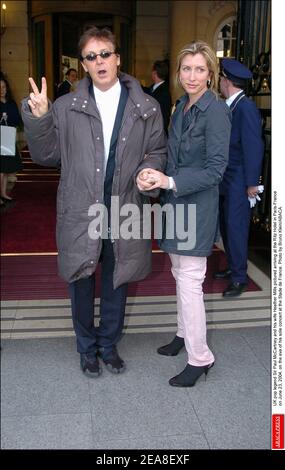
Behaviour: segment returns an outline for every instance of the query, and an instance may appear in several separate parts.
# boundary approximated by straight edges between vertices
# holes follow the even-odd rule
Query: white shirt
[[[118,80],[111,88],[106,91],[102,91],[93,85],[95,99],[101,118],[103,131],[104,147],[104,155],[105,165],[104,170],[106,171],[111,139],[114,125],[119,102],[121,92],[121,88],[120,81]]]
[[[232,95],[226,100],[226,104],[227,104],[229,108],[230,106],[239,94],[243,93],[243,90],[241,90]]]

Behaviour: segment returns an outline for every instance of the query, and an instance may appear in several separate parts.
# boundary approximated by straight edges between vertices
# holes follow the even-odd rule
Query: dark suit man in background
[[[250,223],[250,207],[249,198],[255,198],[258,193],[258,187],[264,152],[264,146],[262,136],[262,123],[261,116],[254,102],[246,96],[244,90],[248,79],[252,78],[252,74],[248,68],[236,60],[232,59],[224,59],[222,63],[223,69],[220,81],[220,88],[232,113],[232,125],[228,165],[220,185],[220,227],[228,263],[227,269],[214,274],[215,279],[224,279],[228,278],[232,281],[222,295],[226,297],[233,297],[238,296],[247,288],[247,269],[248,239]]]
[[[66,94],[70,92],[71,91],[73,91],[72,88],[74,84],[77,80],[77,72],[75,69],[71,68],[66,72],[66,77],[64,81],[58,86],[57,94],[57,98]]]
[[[146,92],[148,93],[156,99],[160,105],[164,123],[164,128],[167,134],[168,130],[169,120],[170,119],[172,103],[171,96],[169,90],[168,75],[169,77],[169,68],[167,60],[158,60],[154,62],[152,70],[152,78],[153,84]]]

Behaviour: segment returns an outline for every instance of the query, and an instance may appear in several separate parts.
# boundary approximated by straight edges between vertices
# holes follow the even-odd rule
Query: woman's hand
[[[136,182],[139,190],[144,191],[151,190],[155,181],[153,177],[151,177],[149,173],[150,173],[151,169],[150,168],[146,168],[148,169],[141,170],[137,176]]]
[[[139,179],[139,184],[144,184],[144,186],[143,190],[148,191],[148,190],[152,190],[158,188],[164,189],[168,189],[169,185],[169,179],[166,175],[159,171],[150,168],[141,171],[138,176],[138,178],[139,178],[141,174],[141,179]]]
[[[48,112],[48,108],[47,89],[46,79],[42,76],[42,88],[40,93],[38,89],[38,88],[33,79],[30,76],[29,81],[33,91],[30,95],[30,99],[28,101],[32,114],[36,117],[41,117]]]

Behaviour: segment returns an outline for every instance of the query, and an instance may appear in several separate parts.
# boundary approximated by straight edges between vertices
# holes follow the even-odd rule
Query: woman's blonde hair
[[[216,94],[218,94],[218,64],[215,52],[206,42],[200,41],[194,41],[189,44],[185,45],[179,53],[177,58],[176,81],[179,86],[181,86],[180,78],[179,77],[182,59],[188,54],[195,55],[199,53],[205,58],[210,74],[210,84],[207,86]]]

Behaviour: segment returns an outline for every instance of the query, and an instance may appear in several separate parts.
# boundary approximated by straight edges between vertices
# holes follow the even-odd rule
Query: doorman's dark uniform
[[[228,262],[228,266],[231,271],[231,279],[233,283],[247,283],[247,267],[248,239],[250,219],[250,206],[246,189],[250,186],[258,186],[261,173],[264,150],[262,135],[262,125],[261,116],[254,102],[241,91],[230,106],[232,113],[232,125],[229,155],[229,162],[220,185],[220,227]],[[245,79],[251,78],[251,73],[246,67],[235,60],[225,58],[222,63],[225,76],[236,84],[244,84]]]

